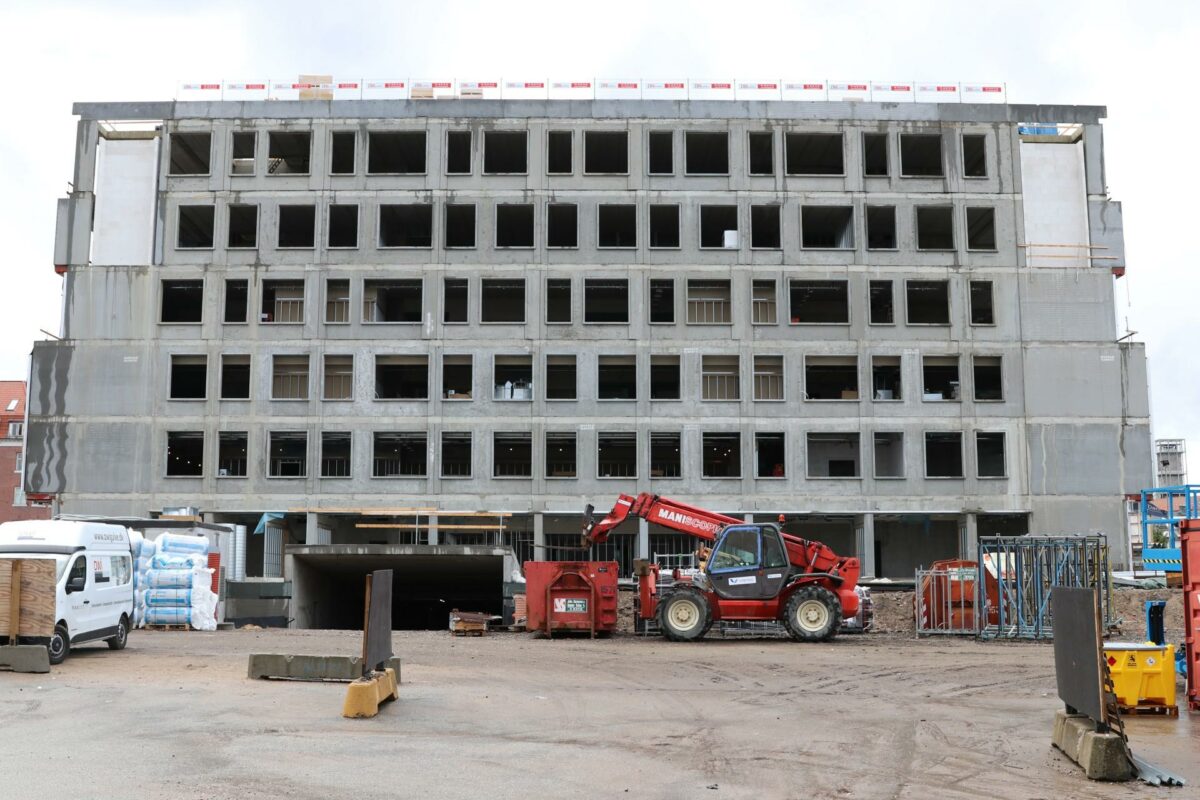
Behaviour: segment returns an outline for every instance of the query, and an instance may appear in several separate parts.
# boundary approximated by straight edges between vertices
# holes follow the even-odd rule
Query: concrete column
[[[635,557],[644,560],[649,560],[650,556],[649,535],[649,521],[640,517],[638,519],[638,528],[635,552]]]
[[[978,521],[976,513],[966,513],[964,517],[964,522],[961,529],[960,544],[960,557],[965,560],[975,560],[978,556]]]
[[[861,523],[857,531],[857,556],[860,561],[861,575],[865,577],[877,577],[875,558],[875,539],[874,514],[864,514],[861,519]]]
[[[544,526],[544,516],[540,511],[533,513],[533,537],[534,551],[533,558],[540,561],[547,559],[546,540]]]
[[[318,531],[319,525],[319,517],[317,513],[313,512],[306,512],[306,523],[305,544],[313,545],[319,543],[319,535]]]
[[[437,515],[430,515],[428,518],[429,529],[428,527],[428,545],[438,545],[440,541],[438,526],[438,519]]]

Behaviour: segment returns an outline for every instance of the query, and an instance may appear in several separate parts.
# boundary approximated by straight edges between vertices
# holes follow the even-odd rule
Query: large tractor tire
[[[703,638],[712,624],[712,616],[708,601],[703,593],[694,589],[685,588],[673,591],[658,605],[658,624],[661,631],[669,640],[682,642],[697,641]]]
[[[785,607],[784,622],[793,640],[809,642],[826,641],[833,638],[839,631],[842,620],[842,612],[840,600],[832,591],[820,586],[810,585],[798,589],[789,599]]]

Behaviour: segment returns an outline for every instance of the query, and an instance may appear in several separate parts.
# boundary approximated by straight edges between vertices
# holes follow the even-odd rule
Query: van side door
[[[90,623],[87,615],[90,603],[87,596],[88,574],[87,553],[77,553],[64,572],[64,596],[65,606],[63,610],[68,630],[68,635],[73,639],[79,634],[87,630]],[[73,583],[78,587],[75,591],[70,591]]]

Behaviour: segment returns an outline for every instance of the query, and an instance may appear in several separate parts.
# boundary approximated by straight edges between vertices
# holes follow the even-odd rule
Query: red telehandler
[[[715,620],[760,621],[782,621],[793,639],[800,641],[824,641],[836,636],[843,620],[856,616],[860,602],[855,587],[861,571],[858,559],[838,556],[826,545],[782,532],[776,524],[750,523],[646,492],[635,497],[621,494],[611,512],[600,521],[594,521],[590,504],[586,509],[582,546],[604,542],[612,530],[631,515],[714,543],[701,572],[690,579],[660,587],[658,564],[638,563],[640,613],[642,620],[656,619],[661,632],[673,641],[694,641],[702,638]]]

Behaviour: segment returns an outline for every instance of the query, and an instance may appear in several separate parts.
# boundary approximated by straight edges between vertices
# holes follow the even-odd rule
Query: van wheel
[[[127,617],[123,615],[118,626],[118,630],[116,635],[106,640],[109,648],[113,650],[121,650],[126,647],[129,630],[129,622]]]
[[[53,665],[61,664],[65,659],[69,650],[69,634],[65,624],[59,623],[55,628],[54,632],[47,646],[49,659],[49,663]]]

